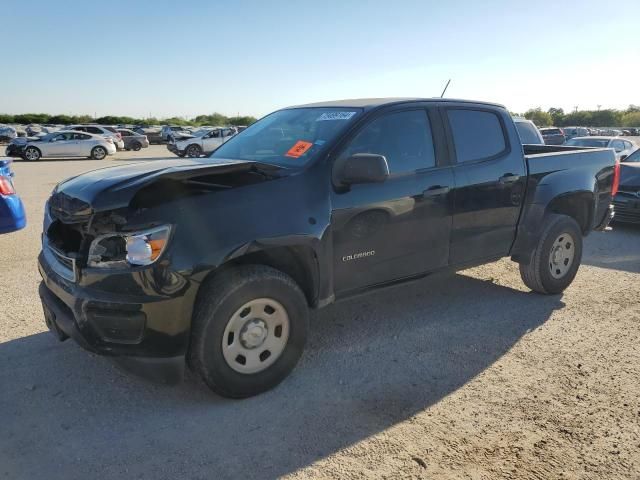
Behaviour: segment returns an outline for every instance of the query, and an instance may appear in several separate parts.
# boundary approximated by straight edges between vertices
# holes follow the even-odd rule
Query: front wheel
[[[31,161],[35,161],[39,160],[41,156],[41,152],[37,148],[33,147],[29,147],[25,150],[24,154],[24,158],[27,160]]]
[[[581,262],[582,250],[582,232],[577,222],[571,217],[564,215],[553,214],[549,218],[528,265],[520,264],[520,270],[521,278],[527,287],[536,292],[546,294],[557,294],[565,290],[574,280]]]
[[[194,312],[189,360],[191,366],[212,390],[226,397],[243,398],[259,394],[276,386],[293,370],[301,355],[306,341],[308,326],[308,310],[305,297],[299,286],[289,276],[278,270],[263,265],[247,265],[223,272],[202,286]]]
[[[138,141],[134,142],[131,148],[135,151],[140,151],[142,147],[142,146]]]
[[[202,149],[199,145],[193,144],[194,145],[189,145],[186,150],[187,157],[188,156],[192,158],[197,158],[201,156],[202,154]]]

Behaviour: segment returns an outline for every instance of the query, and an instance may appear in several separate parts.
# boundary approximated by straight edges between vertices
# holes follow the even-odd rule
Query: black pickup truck
[[[619,173],[613,150],[521,144],[512,119],[505,107],[488,103],[434,99],[371,99],[322,103],[283,109],[264,117],[205,158],[162,160],[101,169],[65,180],[57,185],[46,205],[39,267],[43,280],[40,289],[47,325],[62,340],[71,337],[92,352],[118,357],[132,369],[168,382],[182,378],[185,362],[215,391],[230,397],[247,397],[274,387],[290,373],[300,357],[307,337],[308,308],[319,308],[352,295],[419,278],[436,271],[465,268],[508,256],[519,263],[523,281],[530,289],[547,295],[562,292],[572,281],[581,262],[582,237],[609,224]]]

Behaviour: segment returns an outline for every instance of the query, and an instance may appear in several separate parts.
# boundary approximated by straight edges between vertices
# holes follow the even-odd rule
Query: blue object
[[[8,233],[22,229],[26,226],[26,216],[23,204],[20,198],[14,190],[12,179],[14,175],[10,167],[11,159],[0,159],[0,234]]]

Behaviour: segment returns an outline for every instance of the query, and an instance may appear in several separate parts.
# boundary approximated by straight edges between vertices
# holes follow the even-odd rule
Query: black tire
[[[23,158],[28,161],[36,161],[40,159],[41,157],[41,151],[37,148],[32,146],[28,146],[25,150],[23,154]]]
[[[195,144],[191,144],[185,149],[186,155],[192,158],[197,158],[201,156],[203,152],[202,153],[202,149],[199,145]]]
[[[100,146],[95,146],[91,151],[91,158],[95,160],[101,160],[107,157],[107,152],[105,148]]]
[[[139,142],[135,141],[131,146],[131,149],[134,151],[140,151],[142,147],[142,146]]]
[[[541,236],[528,265],[520,264],[520,274],[525,285],[534,291],[543,294],[557,294],[562,292],[572,283],[580,266],[582,254],[582,243],[583,235],[580,227],[574,219],[566,215],[552,214],[548,218]],[[563,273],[553,265],[551,257],[557,241],[571,246],[566,250],[574,249],[571,264],[567,266],[567,271]],[[557,279],[552,272],[561,276]],[[569,234],[566,239],[562,236]]]
[[[263,265],[247,265],[237,267],[221,273],[204,283],[200,289],[193,316],[190,350],[188,357],[190,366],[212,390],[223,396],[233,398],[244,398],[262,393],[278,385],[294,368],[303,352],[308,330],[308,309],[305,297],[299,286],[289,276],[278,270]],[[223,341],[225,330],[233,315],[249,301],[262,298],[275,299],[285,310],[289,320],[289,329],[288,338],[280,356],[273,363],[257,373],[240,373],[230,366],[223,354]]]
[[[177,155],[182,158],[183,157],[185,157],[186,153],[187,152],[178,152]]]

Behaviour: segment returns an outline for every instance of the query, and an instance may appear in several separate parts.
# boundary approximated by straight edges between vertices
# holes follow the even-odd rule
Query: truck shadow
[[[582,264],[602,268],[620,270],[635,273],[640,273],[640,225],[627,224],[621,223],[613,223],[613,231],[605,232],[594,232],[585,239]],[[630,249],[630,245],[635,246]]]
[[[0,473],[10,478],[86,478],[97,473],[100,478],[247,478],[275,478],[295,471],[407,419],[442,399],[474,378],[504,355],[522,336],[543,324],[555,310],[564,306],[559,296],[546,297],[520,291],[461,274],[444,274],[373,295],[345,301],[313,314],[308,348],[294,373],[277,388],[260,396],[240,401],[225,400],[209,392],[191,373],[182,386],[157,386],[122,372],[106,359],[89,354],[70,342],[58,343],[46,332],[0,344],[0,446],[1,458]]]

